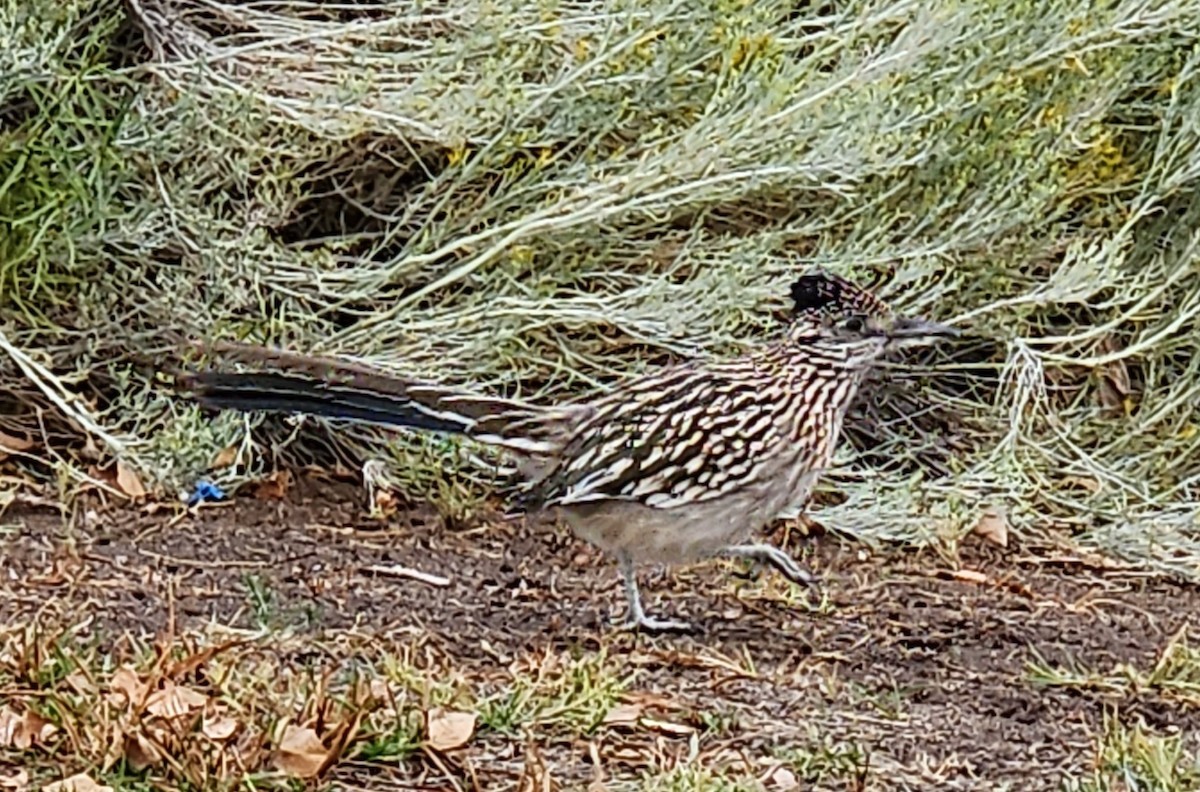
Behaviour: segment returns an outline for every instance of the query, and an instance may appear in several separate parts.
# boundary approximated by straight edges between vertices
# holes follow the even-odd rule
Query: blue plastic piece
[[[186,503],[189,507],[198,503],[223,500],[226,496],[225,492],[217,485],[206,480],[202,480],[197,483],[193,491],[189,496]]]

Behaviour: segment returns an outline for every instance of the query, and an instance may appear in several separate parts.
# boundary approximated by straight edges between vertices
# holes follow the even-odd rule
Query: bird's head
[[[804,346],[818,345],[836,348],[854,362],[868,363],[887,351],[898,347],[929,343],[940,338],[960,335],[956,328],[923,318],[898,315],[888,304],[867,290],[831,273],[818,272],[802,276],[792,284],[793,320],[788,335],[791,342]]]

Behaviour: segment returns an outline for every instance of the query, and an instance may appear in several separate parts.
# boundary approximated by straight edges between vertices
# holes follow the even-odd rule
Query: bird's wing
[[[553,469],[536,485],[530,499],[542,505],[571,505],[603,500],[636,501],[655,508],[668,508],[723,496],[757,477],[769,462],[772,450],[781,447],[788,424],[780,416],[788,401],[780,383],[768,377],[731,376],[723,369],[696,365],[677,368],[629,383],[603,399],[593,402],[593,413],[577,425]]]

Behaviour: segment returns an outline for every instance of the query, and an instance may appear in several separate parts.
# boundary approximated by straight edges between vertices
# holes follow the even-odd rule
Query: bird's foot
[[[760,564],[768,564],[774,568],[792,582],[816,588],[820,581],[818,577],[804,569],[787,553],[775,547],[765,544],[749,544],[732,546],[724,549],[721,554],[730,557],[745,558],[750,559]]]
[[[689,622],[671,619],[660,619],[642,613],[638,614],[632,614],[616,623],[619,629],[629,631],[645,632],[650,634],[691,632],[695,629]]]
[[[683,621],[667,619],[658,619],[647,615],[643,608],[633,563],[627,556],[620,556],[619,563],[627,600],[627,615],[624,619],[616,623],[619,629],[649,633],[680,632],[689,632],[693,630],[690,624]]]

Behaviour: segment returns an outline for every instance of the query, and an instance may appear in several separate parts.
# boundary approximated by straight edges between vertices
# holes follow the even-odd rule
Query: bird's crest
[[[823,271],[800,276],[792,285],[793,312],[798,319],[810,317],[816,320],[833,318],[858,313],[877,318],[885,318],[893,315],[893,310],[888,304],[876,296],[867,288],[861,287],[839,276]]]

